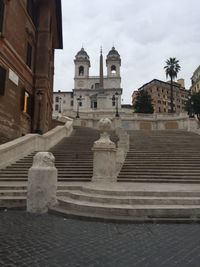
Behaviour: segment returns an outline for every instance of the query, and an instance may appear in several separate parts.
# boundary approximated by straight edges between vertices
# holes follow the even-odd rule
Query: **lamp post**
[[[80,118],[79,115],[79,107],[82,100],[82,96],[80,95],[81,96],[77,97],[77,111],[76,118]]]
[[[38,103],[38,117],[37,122],[36,133],[41,134],[42,134],[42,130],[40,129],[41,127],[41,104],[43,93],[40,89],[36,94],[37,95]]]
[[[113,94],[112,101],[116,102],[115,103],[116,110],[115,114],[115,117],[120,117],[118,110],[118,101],[119,95],[117,91],[114,96]]]

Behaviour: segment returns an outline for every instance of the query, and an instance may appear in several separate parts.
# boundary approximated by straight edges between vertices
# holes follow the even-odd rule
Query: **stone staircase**
[[[58,170],[58,181],[79,181],[77,182],[86,181],[91,181],[93,164],[93,154],[91,149],[94,143],[99,137],[99,131],[87,128],[76,127],[71,136],[65,138],[50,150],[55,157],[55,165]],[[27,181],[28,175],[28,170],[32,165],[33,157],[36,151],[13,164],[1,170],[0,171],[0,182],[6,182],[21,181],[19,182]]]
[[[183,222],[200,221],[200,185],[185,185],[169,184],[153,184],[139,183],[125,184],[119,183],[114,185],[108,185],[100,186],[88,184],[81,186],[76,185],[72,186],[67,186],[58,192],[58,205],[50,210],[51,213],[61,214],[62,216],[84,218],[92,220],[101,220],[129,222],[130,221],[141,222],[154,221],[171,222],[178,221]]]
[[[113,220],[124,221],[165,221],[170,222],[179,221],[184,222],[200,220],[200,166],[199,162],[200,154],[200,136],[195,134],[181,131],[153,131],[149,132],[143,131],[133,131],[128,133],[130,134],[130,150],[127,155],[126,159],[119,175],[117,184],[109,185],[95,185],[75,186],[66,188],[58,193],[58,197],[59,205],[50,211],[52,212],[68,216],[91,219]]]
[[[125,162],[118,177],[118,183],[110,185],[103,185],[91,183],[93,158],[91,149],[94,141],[99,138],[99,132],[97,131],[85,128],[76,128],[71,136],[64,139],[50,151],[55,155],[56,160],[55,164],[58,169],[58,205],[50,210],[50,212],[74,217],[93,219],[128,221],[189,221],[193,220],[197,222],[200,218],[200,166],[199,162],[200,150],[200,136],[192,133],[177,131],[153,131],[149,132],[141,131],[135,131],[129,132],[130,136],[130,150],[127,155]],[[33,153],[18,162],[0,171],[0,207],[25,207],[26,203],[26,192],[27,172],[32,163]],[[111,138],[116,141],[115,137]]]
[[[171,182],[180,183],[200,183],[200,166],[199,162],[200,156],[200,136],[196,134],[182,131],[174,131],[153,131],[149,132],[145,131],[133,131],[129,132],[130,136],[130,148],[125,161],[118,178],[119,182],[162,182],[173,183]]]

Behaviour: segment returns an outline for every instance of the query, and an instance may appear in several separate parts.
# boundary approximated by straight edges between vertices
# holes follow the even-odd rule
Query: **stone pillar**
[[[110,119],[106,118],[104,118],[100,120],[99,124],[99,128],[101,132],[100,139],[95,142],[92,150],[94,151],[93,172],[92,182],[103,182],[101,183],[115,182],[117,181],[116,170],[116,147],[114,143],[110,140],[109,132],[111,131],[111,123]]]
[[[47,213],[49,206],[54,206],[57,202],[56,196],[57,184],[57,170],[54,165],[55,159],[52,153],[48,152],[38,152],[34,157],[32,166],[29,170],[28,175],[28,179],[27,202],[27,211],[33,213]]]

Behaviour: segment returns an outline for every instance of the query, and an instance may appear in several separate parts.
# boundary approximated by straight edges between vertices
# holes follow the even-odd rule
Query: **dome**
[[[76,55],[75,58],[77,59],[81,59],[84,60],[82,59],[89,60],[89,57],[87,53],[84,49],[83,47]]]
[[[120,56],[118,52],[115,48],[116,47],[112,47],[112,48],[109,52],[107,56],[107,59],[120,59]]]

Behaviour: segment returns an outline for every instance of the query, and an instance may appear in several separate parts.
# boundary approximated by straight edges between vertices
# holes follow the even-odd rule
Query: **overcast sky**
[[[90,57],[91,64],[90,75],[98,75],[99,71],[99,59],[100,45],[103,49],[104,61],[113,44],[120,54],[122,62],[121,71],[123,94],[123,103],[131,103],[131,93],[144,84],[155,78],[166,81],[165,73],[163,69],[166,60],[170,57],[176,57],[180,62],[181,70],[177,78],[184,78],[186,83],[186,89],[190,86],[190,79],[194,71],[200,64],[200,0],[94,0],[62,0],[63,26],[63,38],[64,50],[56,50],[55,80],[54,91],[72,91],[74,84],[74,58],[76,54],[81,48],[82,44]],[[106,67],[104,67],[104,75],[106,75]]]

